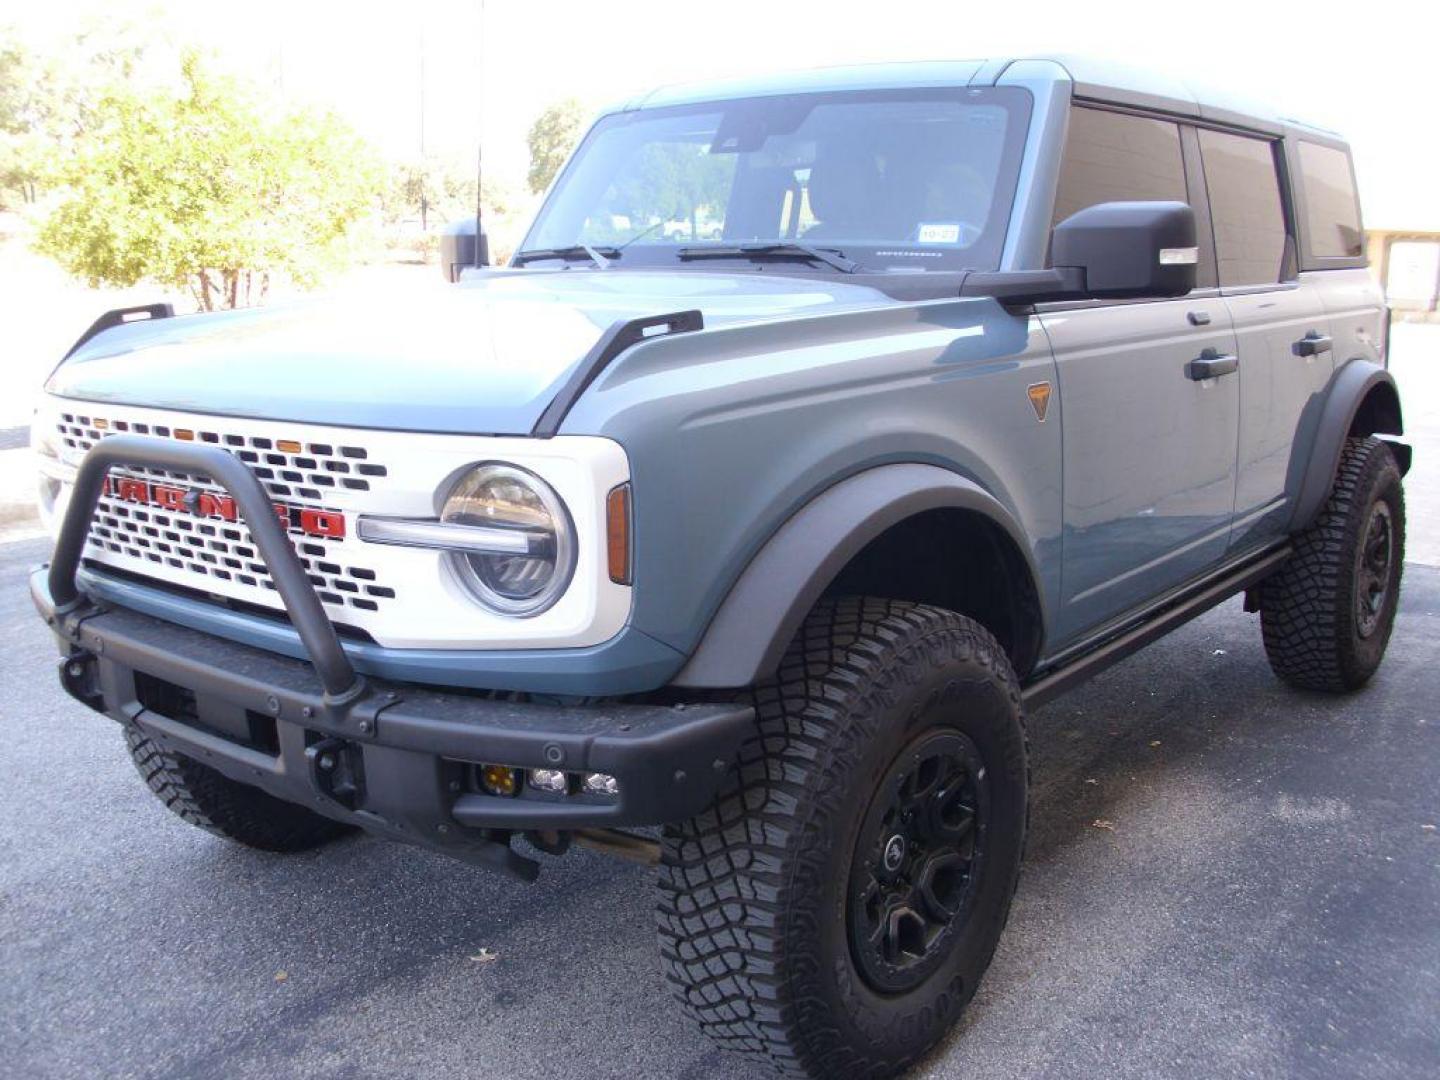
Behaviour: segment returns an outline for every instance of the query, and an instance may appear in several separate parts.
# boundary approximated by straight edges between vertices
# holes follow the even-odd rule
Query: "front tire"
[[[351,831],[349,827],[316,814],[306,808],[280,800],[255,787],[237,782],[189,757],[164,749],[134,725],[125,725],[125,738],[133,763],[152,793],[173,813],[190,824],[240,844],[265,851],[287,853],[311,849]]]
[[[1352,691],[1364,685],[1378,669],[1392,631],[1398,603],[1404,551],[1405,510],[1400,471],[1387,444],[1372,436],[1347,439],[1330,497],[1314,522],[1295,538],[1295,551],[1280,570],[1262,584],[1260,601],[1265,652],[1275,673],[1286,682],[1301,689],[1334,692]]]
[[[1019,687],[1003,649],[985,629],[966,617],[928,606],[872,599],[823,601],[796,637],[774,682],[754,690],[757,724],[712,809],[687,823],[665,829],[660,877],[659,931],[666,971],[687,1011],[713,1041],[794,1077],[883,1077],[904,1071],[945,1035],[975,991],[1006,922],[1019,871],[1027,821],[1028,761]]]

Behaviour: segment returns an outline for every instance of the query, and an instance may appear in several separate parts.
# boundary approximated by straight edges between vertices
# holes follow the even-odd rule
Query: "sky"
[[[1269,0],[1213,0],[1205,5],[1037,0],[992,4],[898,0],[862,4],[839,0],[728,0],[724,3],[644,0],[240,0],[105,0],[0,0],[0,21],[52,38],[94,12],[163,21],[177,37],[213,47],[227,65],[275,86],[291,99],[334,107],[391,156],[410,157],[420,150],[470,158],[482,134],[487,172],[518,187],[526,168],[525,131],[538,113],[554,101],[573,95],[595,110],[658,84],[859,62],[1081,52],[1164,70],[1276,106],[1282,112],[1342,132],[1353,145],[1368,227],[1440,228],[1440,4],[1436,0],[1280,3]]]

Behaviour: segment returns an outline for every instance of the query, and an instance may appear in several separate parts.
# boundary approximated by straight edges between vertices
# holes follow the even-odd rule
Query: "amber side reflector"
[[[193,430],[185,429],[177,429],[173,432],[175,438],[182,441],[192,441],[196,438]]]
[[[614,488],[608,493],[606,503],[606,524],[608,571],[610,579],[615,583],[627,585],[631,584],[630,549],[631,489],[629,484],[623,484]]]
[[[298,441],[281,439],[276,442],[277,449],[282,452],[296,454],[301,453],[302,449],[302,444]]]
[[[92,420],[94,428],[103,430],[109,428],[109,421],[102,418],[95,418]]]

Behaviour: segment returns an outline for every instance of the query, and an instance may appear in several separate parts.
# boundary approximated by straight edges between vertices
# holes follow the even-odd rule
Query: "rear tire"
[[[253,848],[274,852],[296,852],[313,848],[351,831],[349,827],[321,816],[305,808],[277,799],[257,788],[233,780],[191,758],[162,748],[134,725],[126,725],[125,736],[131,758],[145,783],[169,810],[187,822],[216,835]]]
[[[683,1006],[715,1043],[795,1077],[888,1077],[903,1071],[943,1038],[975,991],[1006,922],[1020,867],[1027,821],[1028,760],[1019,687],[1003,649],[981,625],[954,613],[922,605],[869,598],[821,602],[785,656],[777,680],[752,692],[758,721],[710,811],[664,831],[658,918],[663,961]]]
[[[1261,621],[1266,654],[1275,673],[1286,682],[1301,689],[1334,692],[1352,691],[1364,685],[1378,669],[1392,631],[1398,603],[1404,554],[1405,512],[1400,470],[1387,444],[1372,436],[1347,439],[1330,497],[1314,522],[1295,538],[1295,554],[1261,586]]]

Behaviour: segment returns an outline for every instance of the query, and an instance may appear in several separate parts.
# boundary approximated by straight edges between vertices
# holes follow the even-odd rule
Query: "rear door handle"
[[[1301,357],[1311,357],[1330,351],[1332,347],[1332,338],[1317,331],[1310,331],[1301,339],[1293,343],[1292,348],[1295,355]]]
[[[1232,354],[1223,354],[1212,348],[1205,348],[1197,358],[1188,362],[1186,366],[1186,377],[1196,381],[1212,378],[1235,372],[1238,368],[1238,358]]]

